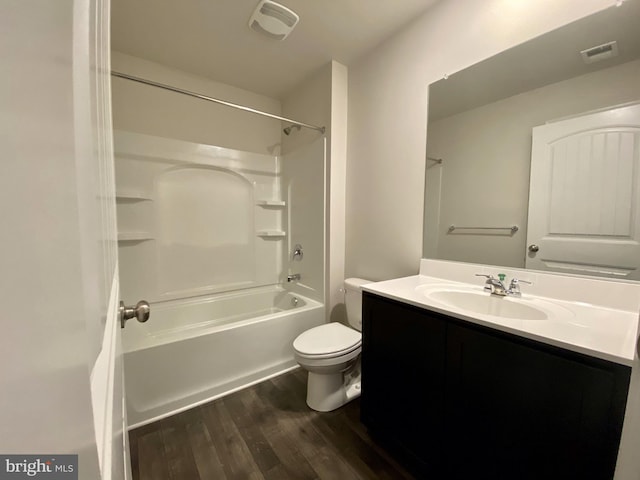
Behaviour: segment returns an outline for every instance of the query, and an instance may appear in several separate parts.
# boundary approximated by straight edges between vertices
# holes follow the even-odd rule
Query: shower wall
[[[282,100],[283,115],[326,127],[326,164],[325,215],[325,247],[324,285],[327,320],[332,321],[346,322],[346,313],[344,305],[344,293],[342,289],[344,280],[345,224],[346,147],[347,143],[347,67],[333,60],[286,94]],[[311,144],[318,136],[317,132],[304,129],[283,139],[282,147],[285,154],[284,177],[288,176],[289,163],[285,160],[289,152],[297,152],[301,146]],[[308,229],[309,235],[313,235],[314,225],[305,226],[304,218],[299,218],[292,233],[298,232],[300,228]],[[314,176],[308,175],[308,181],[314,183]],[[313,188],[319,183],[315,179],[315,184],[309,183]],[[296,269],[296,265],[291,264],[291,268]]]
[[[121,284],[125,296],[135,299],[142,298],[154,302],[280,283],[283,245],[286,234],[282,226],[286,202],[282,201],[279,161],[277,157],[128,132],[115,131],[116,187]]]
[[[296,150],[284,154],[282,158],[282,177],[283,191],[289,206],[285,222],[286,228],[290,233],[287,239],[287,254],[285,258],[285,273],[301,274],[300,280],[287,286],[294,292],[324,303],[325,229],[326,224],[325,217],[325,139],[317,133],[314,140],[310,139],[311,144],[299,146]],[[303,257],[302,261],[294,260],[291,254],[296,243],[303,247]]]
[[[122,287],[124,299],[164,300],[275,283],[284,283],[287,288],[319,301],[324,302],[325,223],[324,140],[316,131],[310,138],[297,129],[287,138],[282,133],[283,124],[274,120],[118,78],[113,78],[114,127],[119,131],[116,137],[116,173],[119,192],[118,209]],[[114,51],[112,69],[278,114],[281,109],[280,101]],[[303,261],[290,264],[292,248],[297,242],[303,245],[305,255]],[[280,156],[282,139],[304,139]],[[197,149],[217,149],[218,161],[199,156]],[[287,273],[301,273],[301,283],[286,283]],[[297,118],[308,122],[308,111]]]

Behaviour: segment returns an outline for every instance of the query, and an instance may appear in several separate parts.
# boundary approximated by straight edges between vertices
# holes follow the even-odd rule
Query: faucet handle
[[[475,276],[484,277],[487,279],[485,283],[484,290],[488,292],[493,293],[495,287],[494,286],[492,282],[495,280],[495,276],[494,278],[493,275],[481,274],[475,274]]]
[[[513,278],[510,283],[509,290],[508,289],[509,294],[514,296],[516,297],[520,297],[521,295],[520,287],[520,283],[523,283],[531,285],[534,283],[530,282],[531,281],[520,280],[516,278]]]
[[[490,279],[494,279],[493,275],[481,274],[475,274],[475,276],[486,277],[484,278]]]

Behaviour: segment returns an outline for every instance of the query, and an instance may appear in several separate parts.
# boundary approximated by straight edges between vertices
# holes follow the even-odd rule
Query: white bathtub
[[[273,286],[214,296],[152,305],[151,319],[143,325],[131,319],[123,333],[124,363],[128,421],[132,429],[282,373],[296,366],[292,346],[294,338],[305,330],[324,323],[324,306],[319,302],[284,291],[281,287]]]

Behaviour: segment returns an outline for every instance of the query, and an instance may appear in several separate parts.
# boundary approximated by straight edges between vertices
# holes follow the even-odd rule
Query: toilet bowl
[[[371,282],[360,278],[345,279],[345,301],[349,326],[334,322],[315,327],[302,333],[294,340],[293,345],[295,358],[302,368],[308,371],[307,398],[307,405],[314,410],[324,412],[334,410],[360,395],[360,357],[362,341],[361,331],[362,325],[362,295],[361,286]]]

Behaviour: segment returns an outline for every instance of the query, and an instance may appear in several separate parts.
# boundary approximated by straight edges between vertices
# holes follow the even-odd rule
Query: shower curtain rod
[[[200,94],[168,85],[112,70],[110,75],[117,77],[156,87],[190,96],[196,98],[235,108],[252,113],[276,119],[318,131],[325,134],[325,127],[316,126],[284,117],[265,112],[241,105]]]

